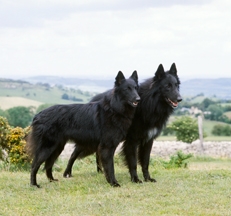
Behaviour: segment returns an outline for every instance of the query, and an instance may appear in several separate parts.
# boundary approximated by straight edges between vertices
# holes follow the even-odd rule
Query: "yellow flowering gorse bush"
[[[10,127],[6,118],[0,116],[0,146],[2,149],[6,149],[8,145],[8,135],[10,131]]]
[[[14,164],[18,164],[25,165],[25,163],[29,163],[30,161],[29,157],[26,152],[25,149],[26,142],[25,139],[26,133],[28,132],[28,128],[23,129],[19,127],[15,127],[17,128],[11,128],[10,130],[10,134],[8,138],[9,150],[9,156],[10,162]]]
[[[25,147],[26,143],[25,138],[28,133],[29,133],[30,129],[29,127],[28,127],[24,129],[20,127],[13,128],[9,126],[8,122],[6,118],[0,117],[0,159],[4,161],[3,153],[3,149],[7,154],[6,162],[7,161],[11,162],[13,164],[18,165],[22,165],[22,166],[29,163],[30,161],[29,157],[26,152]]]
[[[8,136],[10,131],[10,127],[6,118],[0,116],[0,160],[5,160],[6,158],[6,153],[9,151],[8,146]]]

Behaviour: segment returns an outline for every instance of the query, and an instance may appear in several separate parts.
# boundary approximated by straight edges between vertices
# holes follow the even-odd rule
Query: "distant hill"
[[[87,101],[96,93],[99,93],[112,88],[114,84],[114,79],[108,80],[99,79],[95,80],[88,79],[60,77],[56,76],[37,76],[24,79],[24,80],[0,79],[0,96],[15,97],[24,97],[28,99],[34,100],[45,103],[70,103],[70,101],[66,101],[61,99],[62,94],[67,93],[77,98],[82,98],[84,103]],[[189,96],[193,97],[202,93],[207,97],[215,97],[222,99],[231,99],[231,78],[221,78],[219,79],[193,79],[182,81],[180,89],[182,96]],[[87,95],[87,99],[82,92],[90,92],[94,93]],[[72,89],[69,93],[66,88]],[[80,89],[80,92],[73,89]],[[142,82],[144,79],[139,80]]]
[[[63,85],[53,85],[53,86],[48,83],[41,83],[33,84],[24,80],[2,79],[0,77],[0,109],[7,109],[16,106],[33,106],[37,107],[40,105],[45,103],[50,104],[57,104],[84,103],[89,101],[96,93],[92,92],[77,90],[79,89],[68,88]]]
[[[220,78],[218,79],[193,79],[182,82],[181,87],[181,91],[183,96],[184,95],[194,96],[199,94],[202,93],[206,96],[215,96],[224,99],[231,99],[231,78]]]
[[[82,91],[97,92],[101,92],[109,89],[113,87],[114,83],[114,81],[113,79],[109,80],[109,79],[104,80],[96,79],[95,80],[89,79],[85,79],[73,77],[67,78],[68,77],[49,76],[34,76],[36,77],[32,77],[24,79],[24,80],[35,84],[40,82],[43,83],[48,83],[51,85],[61,85],[74,88],[84,90]]]
[[[222,78],[218,79],[192,79],[181,82],[181,91],[182,95],[190,96],[194,96],[202,93],[206,96],[210,97],[214,96],[225,99],[231,99],[231,78]],[[113,84],[114,84],[114,80],[99,80],[101,79],[96,80],[76,78],[70,78],[51,76],[38,76],[36,77],[32,77],[25,80],[33,83],[40,82],[52,84],[60,84],[65,86],[69,86],[81,89],[85,91],[101,92],[106,90],[112,88]]]

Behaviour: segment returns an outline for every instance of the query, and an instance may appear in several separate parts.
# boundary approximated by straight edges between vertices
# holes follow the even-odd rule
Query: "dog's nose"
[[[181,96],[178,96],[177,101],[177,102],[181,102],[182,100]]]
[[[140,102],[140,97],[136,97],[136,101],[139,102]]]

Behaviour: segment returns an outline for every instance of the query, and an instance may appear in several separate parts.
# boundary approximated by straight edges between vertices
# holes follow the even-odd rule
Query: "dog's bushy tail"
[[[25,148],[27,153],[30,158],[33,158],[37,149],[36,141],[35,140],[33,134],[33,128],[31,128],[31,130],[27,136],[26,137],[26,146]]]

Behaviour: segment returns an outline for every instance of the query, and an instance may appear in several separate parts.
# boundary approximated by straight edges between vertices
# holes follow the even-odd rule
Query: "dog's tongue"
[[[172,103],[176,108],[178,106],[178,102],[174,103],[176,102],[172,102]]]
[[[172,104],[175,108],[176,107],[178,106],[178,102],[173,102],[172,100],[168,99]]]

